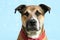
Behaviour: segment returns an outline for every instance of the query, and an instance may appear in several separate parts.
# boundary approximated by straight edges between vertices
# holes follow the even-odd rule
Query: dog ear
[[[15,10],[15,14],[17,10],[18,11],[21,13],[24,13],[22,12],[26,9],[26,5],[22,5],[18,6]]]
[[[41,4],[39,5],[43,10],[45,14],[48,10],[49,12],[50,13],[51,8],[44,4]]]

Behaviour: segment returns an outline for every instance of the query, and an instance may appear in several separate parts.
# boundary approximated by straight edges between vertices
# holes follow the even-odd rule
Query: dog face
[[[40,31],[42,28],[44,21],[44,16],[47,11],[51,12],[50,11],[50,7],[47,6],[43,4],[38,5],[40,6],[31,5],[31,6],[22,5],[18,6],[15,10],[15,14],[17,9],[21,14],[22,18],[22,25],[23,25],[25,30],[28,34],[32,32],[35,32],[33,33]]]

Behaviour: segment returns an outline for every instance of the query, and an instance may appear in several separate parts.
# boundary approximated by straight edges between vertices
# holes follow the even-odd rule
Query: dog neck
[[[42,40],[45,37],[45,31],[43,30],[43,28],[41,29],[41,32],[37,38],[36,35],[30,37],[27,34],[24,29],[21,29],[21,36],[22,36],[22,38],[24,38],[24,40],[28,40],[29,39],[29,40]],[[35,36],[35,37],[34,37]],[[34,38],[33,37],[34,37]],[[35,37],[36,37],[36,38]]]

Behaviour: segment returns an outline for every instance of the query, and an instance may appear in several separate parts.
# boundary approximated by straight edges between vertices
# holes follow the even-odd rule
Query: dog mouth
[[[39,31],[40,29],[40,27],[37,27],[37,22],[35,21],[27,21],[26,26],[26,31]]]
[[[38,31],[36,27],[37,26],[29,26],[29,24],[26,28],[27,31]]]

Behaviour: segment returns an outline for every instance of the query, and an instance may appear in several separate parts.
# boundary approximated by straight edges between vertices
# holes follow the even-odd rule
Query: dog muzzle
[[[28,20],[26,24],[26,30],[29,31],[38,31],[37,25],[37,21],[34,19],[30,19],[32,20]]]

